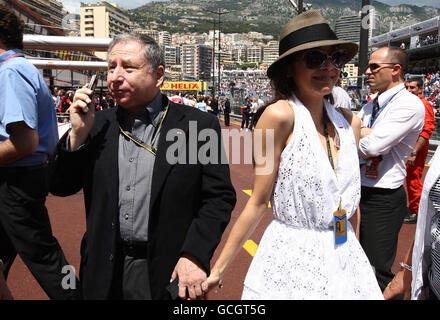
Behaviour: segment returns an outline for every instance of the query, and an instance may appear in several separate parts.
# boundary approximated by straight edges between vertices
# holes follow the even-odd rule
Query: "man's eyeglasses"
[[[376,72],[383,68],[388,67],[388,68],[392,67],[397,64],[399,64],[400,63],[388,62],[384,62],[380,63],[372,63],[367,66],[367,70],[370,69],[372,73],[373,72]],[[393,65],[391,66],[383,66],[380,64]]]
[[[321,50],[311,50],[304,53],[302,57],[302,62],[303,60],[305,66],[309,69],[316,70],[321,68],[325,66],[329,58],[332,65],[337,69],[342,69],[347,61],[347,55],[344,50],[340,50],[336,51],[329,55],[325,52]]]

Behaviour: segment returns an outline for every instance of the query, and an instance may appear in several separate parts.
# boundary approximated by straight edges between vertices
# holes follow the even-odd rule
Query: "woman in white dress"
[[[253,193],[245,208],[236,222],[222,251],[213,268],[207,281],[209,286],[222,285],[222,280],[227,268],[260,221],[270,199],[273,207],[273,219],[265,231],[247,274],[241,299],[382,299],[383,297],[368,260],[359,243],[348,219],[357,211],[360,195],[360,181],[356,142],[353,128],[358,131],[360,127],[360,120],[349,112],[348,122],[342,113],[338,112],[331,103],[331,92],[343,66],[356,54],[358,48],[355,43],[338,40],[319,11],[311,10],[296,16],[283,29],[280,39],[280,56],[269,68],[267,72],[277,94],[275,102],[264,109],[255,129],[262,131],[263,139],[254,140],[266,141],[266,136],[273,134],[272,144],[255,145],[266,156],[266,151],[273,150],[272,162],[261,163],[255,153],[255,167]],[[272,166],[273,170],[261,174],[258,170]]]

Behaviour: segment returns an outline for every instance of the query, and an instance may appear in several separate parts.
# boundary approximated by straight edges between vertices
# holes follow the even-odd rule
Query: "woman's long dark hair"
[[[293,94],[296,87],[292,77],[288,76],[288,67],[293,63],[295,54],[293,54],[279,61],[277,66],[272,75],[269,79],[271,80],[271,86],[275,93],[274,98],[268,102],[258,109],[254,116],[255,118],[255,125],[263,113],[268,106],[280,100],[287,99]]]

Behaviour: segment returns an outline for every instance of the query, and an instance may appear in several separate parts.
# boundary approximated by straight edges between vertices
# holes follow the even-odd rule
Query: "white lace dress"
[[[341,245],[335,245],[333,227],[333,213],[338,207],[341,198],[343,207],[347,212],[347,219],[355,213],[360,199],[360,173],[354,136],[351,127],[342,115],[330,104],[326,102],[327,112],[339,135],[340,143],[336,176],[333,170],[320,140],[310,113],[297,98],[293,97],[290,101],[295,113],[295,123],[292,138],[283,151],[271,201],[274,217],[265,231],[245,279],[242,299],[384,299],[371,266],[353,231],[351,224],[347,223],[347,242]]]

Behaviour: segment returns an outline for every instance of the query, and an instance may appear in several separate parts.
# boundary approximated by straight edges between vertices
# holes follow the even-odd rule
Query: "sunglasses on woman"
[[[302,57],[302,60],[307,68],[310,69],[315,70],[319,69],[323,67],[327,64],[328,59],[330,59],[331,64],[337,69],[341,70],[347,61],[347,55],[345,50],[338,50],[329,55],[325,51],[319,50],[311,50],[304,53]]]

